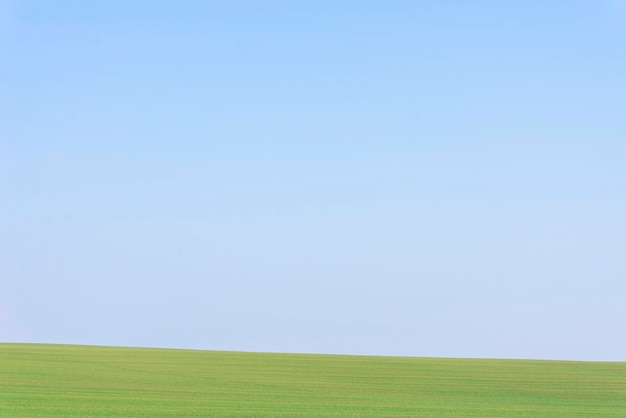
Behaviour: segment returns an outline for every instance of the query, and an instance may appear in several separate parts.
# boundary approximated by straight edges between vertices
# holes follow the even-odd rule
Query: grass
[[[344,416],[537,417],[548,416],[577,417],[626,416],[626,363],[388,357],[252,353],[231,352],[0,343],[0,417],[42,416],[84,417],[233,416]]]

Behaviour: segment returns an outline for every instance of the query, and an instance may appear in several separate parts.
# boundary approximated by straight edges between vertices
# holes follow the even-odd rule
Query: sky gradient
[[[626,360],[626,4],[619,1],[408,1],[360,2],[132,1],[0,1],[0,341],[12,341],[266,351],[430,356]]]

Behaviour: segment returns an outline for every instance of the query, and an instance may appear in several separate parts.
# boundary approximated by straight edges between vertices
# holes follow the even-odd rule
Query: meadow
[[[338,416],[539,417],[626,416],[626,363],[480,359],[461,359],[259,353],[32,344],[2,343],[0,347],[0,417],[51,416],[75,417],[244,416]]]

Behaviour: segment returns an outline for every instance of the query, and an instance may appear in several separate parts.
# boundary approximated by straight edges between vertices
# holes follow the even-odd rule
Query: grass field
[[[575,417],[626,416],[626,363],[561,362],[553,361],[453,359],[252,353],[26,344],[0,344],[0,417],[41,416],[85,417],[94,416],[381,416],[533,417],[550,416]]]

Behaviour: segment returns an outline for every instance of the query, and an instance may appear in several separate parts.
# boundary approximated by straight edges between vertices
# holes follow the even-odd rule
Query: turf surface
[[[532,417],[551,416],[574,417],[603,416],[626,417],[626,363],[565,362],[553,361],[456,359],[252,353],[30,344],[0,344],[0,417],[40,416],[86,417],[99,416],[182,416],[381,416]]]

